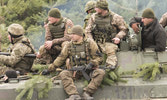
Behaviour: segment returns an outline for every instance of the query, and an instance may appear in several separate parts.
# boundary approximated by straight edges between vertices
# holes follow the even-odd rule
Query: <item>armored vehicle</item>
[[[167,86],[167,75],[163,74],[162,74],[154,81],[145,81],[144,82],[142,78],[135,78],[134,79],[132,75],[125,75],[121,76],[121,78],[127,80],[127,83],[120,83],[110,86],[104,86],[103,88],[99,88],[93,96],[95,100],[167,100],[167,92],[166,94]],[[149,49],[144,51],[140,51],[140,39],[137,35],[133,34],[128,36],[128,38],[122,41],[119,47],[121,47],[120,48],[117,53],[119,70],[120,73],[128,71],[132,71],[137,69],[139,65],[146,64],[144,63],[149,63],[160,62],[158,63],[163,64],[167,63],[167,51],[163,52],[155,52]],[[19,83],[15,83],[11,84],[11,83],[0,84],[0,100],[15,100],[15,99],[18,94],[15,90],[15,89],[19,87],[26,82],[24,81],[20,81]],[[67,96],[64,90],[60,80],[57,80],[54,85],[52,89],[49,91],[48,98],[40,99],[38,99],[37,94],[35,91],[33,94],[32,100],[63,100],[67,98]],[[78,81],[74,83],[77,85],[78,90],[82,95],[82,89],[84,86],[83,81]]]

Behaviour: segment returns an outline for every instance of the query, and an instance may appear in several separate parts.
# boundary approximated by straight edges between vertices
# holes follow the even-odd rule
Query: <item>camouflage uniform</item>
[[[163,15],[162,16],[159,23],[165,28],[167,25],[167,13],[166,13]]]
[[[23,36],[23,32],[25,31],[20,31],[18,30],[23,30],[23,27],[21,25],[17,24],[11,24],[8,29],[9,34],[12,35],[14,35],[10,37],[16,36],[16,38],[14,37],[12,41],[12,45],[13,44],[10,51],[11,51],[10,56],[2,55],[0,55],[0,61],[1,63],[6,65],[6,66],[11,68],[15,70],[20,72],[20,74],[24,74],[30,71],[33,64],[34,58],[26,57],[23,56],[26,54],[33,53],[35,52],[31,43],[30,44],[30,40]],[[5,69],[3,68],[1,68],[1,70],[2,72],[0,74],[2,75],[8,68],[5,68],[6,70],[2,71],[2,69]],[[19,34],[20,33],[22,34]]]
[[[65,45],[61,52],[61,53],[54,62],[54,63],[49,66],[49,70],[51,71],[52,70],[56,67],[60,67],[64,63],[67,58],[70,58],[70,64],[71,66],[87,64],[90,62],[96,62],[93,64],[98,65],[101,61],[102,60],[101,57],[97,54],[98,50],[98,47],[96,43],[91,39],[83,39],[83,41],[81,42],[72,42],[72,41]],[[76,86],[74,84],[73,79],[72,79],[75,72],[74,73],[70,71],[65,70],[61,72],[59,76],[60,76],[61,79],[65,90],[68,95],[78,95],[78,92]],[[96,68],[98,69],[93,70],[90,83],[89,84],[84,90],[85,91],[88,93],[93,94],[97,89],[103,79],[104,74],[105,74],[104,70],[100,69]],[[78,71],[76,74],[76,78],[78,76],[79,78],[80,74]]]
[[[45,40],[46,41],[52,41],[53,45],[52,46],[50,50],[49,48],[49,50],[44,47],[44,45],[41,46],[39,50],[39,54],[41,55],[40,61],[41,59],[41,63],[45,63],[47,64],[52,63],[57,56],[58,56],[61,51],[61,47],[64,45],[65,45],[66,42],[64,41],[69,41],[70,39],[68,35],[67,36],[68,29],[72,27],[73,25],[72,21],[69,19],[62,17],[59,19],[61,20],[55,23],[50,24],[49,21],[46,27]]]
[[[84,20],[85,24],[84,22],[84,27],[83,28],[85,29],[88,23],[88,21],[92,14],[95,13],[94,7],[95,8],[96,1],[88,1],[85,6],[85,11],[87,14]]]
[[[99,13],[94,13],[89,20],[88,26],[86,27],[85,32],[88,37],[93,38],[99,46],[100,50],[105,54],[107,54],[107,58],[106,63],[108,66],[115,66],[117,63],[116,51],[118,48],[118,46],[113,43],[112,44],[112,39],[116,37],[120,39],[122,39],[126,34],[126,33],[128,30],[126,23],[124,21],[123,17],[108,10],[108,13],[104,16],[97,14]],[[108,3],[103,3],[107,5],[105,6],[104,7],[108,9]],[[98,5],[98,1],[96,4]]]

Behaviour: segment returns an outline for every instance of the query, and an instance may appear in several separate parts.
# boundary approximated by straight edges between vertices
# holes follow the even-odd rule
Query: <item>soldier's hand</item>
[[[120,39],[116,37],[111,40],[113,40],[115,44],[119,44],[120,43]]]
[[[115,70],[115,66],[110,65],[112,66],[107,66],[106,72],[107,70],[107,72],[114,71]]]
[[[41,56],[39,52],[35,53],[35,54],[37,58],[41,58]]]
[[[139,33],[139,23],[133,23],[132,25],[132,29],[133,29],[135,33]]]
[[[48,69],[50,72],[55,70],[55,66],[52,64],[50,64],[48,68]]]
[[[46,41],[44,45],[46,49],[49,49],[47,50],[51,49],[53,43],[51,42],[53,41]]]
[[[87,65],[86,69],[87,69],[91,70],[94,66],[92,62],[91,62]]]
[[[50,74],[50,71],[46,69],[45,68],[42,72],[42,75],[46,75]]]

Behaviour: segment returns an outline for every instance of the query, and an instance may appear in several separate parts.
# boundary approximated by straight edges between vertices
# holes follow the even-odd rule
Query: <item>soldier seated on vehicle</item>
[[[26,74],[26,73],[30,72],[32,66],[34,61],[34,58],[28,57],[24,57],[26,54],[35,53],[34,49],[31,43],[30,44],[30,40],[24,36],[25,29],[24,31],[24,29],[21,25],[17,24],[13,23],[15,24],[11,24],[8,28],[8,37],[12,45],[10,52],[10,55],[9,56],[5,55],[0,55],[0,63],[1,63],[7,66],[8,67],[0,67],[0,75],[4,75],[5,73],[8,69],[12,69],[16,71],[19,71],[20,73],[20,75]]]
[[[122,16],[119,15],[109,10],[108,6],[108,2],[105,0],[100,0],[96,2],[96,8],[95,6],[96,13],[93,13],[89,19],[88,24],[85,30],[85,34],[90,38],[94,39],[98,45],[100,49],[103,53],[107,55],[106,63],[107,67],[111,67],[112,66],[114,70],[116,65],[117,65],[117,61],[116,52],[118,48],[117,44],[119,44],[121,39],[125,36],[126,36],[127,32],[128,32],[128,28]]]
[[[65,43],[65,41],[70,41],[70,39],[67,33],[69,28],[70,29],[73,25],[73,24],[71,20],[61,16],[61,14],[58,8],[55,8],[51,9],[48,13],[48,19],[47,19],[45,24],[44,26],[46,30],[45,35],[45,41],[44,45],[42,45],[39,49],[39,54],[37,54],[37,58],[39,58],[39,63],[44,64],[48,64],[52,63],[57,56],[58,56],[61,51],[62,47]]]
[[[84,20],[84,24],[83,28],[85,29],[87,27],[88,21],[92,14],[96,12],[95,10],[96,2],[97,1],[92,0],[90,1],[88,1],[85,6],[85,11],[87,14]]]
[[[99,54],[98,46],[97,45],[92,39],[86,38],[83,37],[83,28],[79,25],[75,25],[77,26],[72,27],[71,31],[70,34],[71,32],[70,38],[71,36],[71,42],[69,42],[65,45],[60,54],[53,63],[49,65],[49,69],[48,69],[50,72],[55,70],[55,68],[57,68],[61,66],[66,60],[68,58],[70,58],[70,65],[71,67],[75,66],[79,66],[87,64],[90,65],[91,69],[92,76],[91,74],[91,80],[87,87],[84,88],[84,91],[83,96],[84,100],[91,100],[94,98],[90,96],[97,90],[97,89],[100,85],[103,79],[105,72],[104,70],[98,68],[98,66],[102,59]],[[80,72],[76,71],[73,72],[68,70],[63,70],[59,75],[61,80],[62,80],[63,85],[66,92],[70,97],[67,99],[65,100],[80,100],[81,98],[79,94],[75,85],[74,86],[73,78],[78,78],[82,75]]]
[[[135,17],[131,19],[130,23],[130,27],[132,27],[132,29],[133,29],[135,33],[139,33],[139,26],[143,27],[142,28],[141,33],[142,46],[142,50],[146,50],[144,49],[148,48],[152,49],[157,52],[165,51],[166,45],[166,33],[164,29],[159,23],[156,17],[155,16],[154,11],[150,8],[148,8],[144,10],[142,14],[142,17]]]

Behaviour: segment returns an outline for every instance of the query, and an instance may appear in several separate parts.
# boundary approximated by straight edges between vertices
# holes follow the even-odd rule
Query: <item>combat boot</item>
[[[81,95],[72,95],[68,98],[64,100],[82,100],[80,96]]]
[[[90,96],[91,95],[86,92],[84,92],[82,96],[83,98],[83,100],[94,100],[94,98]]]

